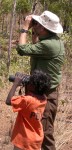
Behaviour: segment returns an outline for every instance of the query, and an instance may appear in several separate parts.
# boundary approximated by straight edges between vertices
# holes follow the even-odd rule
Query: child
[[[24,95],[14,96],[16,89],[22,82],[24,75],[22,74],[16,74],[15,79],[15,80],[11,89],[7,97],[6,102],[7,105],[11,105],[12,107],[14,112],[18,112],[17,118],[15,124],[12,134],[11,141],[14,145],[14,150],[40,150],[44,135],[43,132],[43,128],[41,123],[41,119],[45,108],[46,102],[47,97],[46,94],[48,91],[50,87],[50,77],[45,73],[41,71],[35,70],[29,78],[29,81],[25,83],[26,94]]]

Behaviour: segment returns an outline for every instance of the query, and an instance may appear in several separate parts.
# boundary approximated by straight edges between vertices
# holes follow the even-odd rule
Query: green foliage
[[[62,105],[65,106],[63,105],[67,102],[64,100],[60,100]]]
[[[57,14],[61,19],[61,21],[63,25],[65,24],[67,28],[68,26],[69,30],[69,32],[70,30],[72,34],[72,0],[58,0],[60,1],[56,0],[40,0],[40,1],[43,6],[44,10],[48,10],[53,12]],[[32,6],[35,1],[33,0],[17,0],[16,5],[16,11],[18,15],[23,14],[25,14],[31,12]],[[13,0],[1,0],[0,3],[1,8],[0,10],[0,14],[6,15],[6,14],[11,13],[12,8]],[[0,16],[1,18],[1,15]]]
[[[18,13],[22,13],[22,14],[27,12],[30,11],[31,6],[30,3],[27,2],[27,0],[18,0],[17,3],[16,9]]]
[[[71,32],[72,32],[72,1],[70,0],[58,0],[60,1],[56,0],[42,0],[40,1],[44,7],[44,10],[47,10],[48,8],[48,10],[53,12],[57,14],[61,19],[62,24],[64,24],[68,27]]]
[[[4,51],[3,50],[7,50],[6,46],[7,42],[8,41],[4,40],[4,36],[2,34],[1,36],[3,37],[0,37],[0,43],[1,49],[3,49],[1,55],[0,54],[0,58],[2,54],[3,56]]]
[[[2,14],[6,14],[10,12],[12,7],[13,0],[2,0],[1,3],[1,10],[0,10]]]
[[[22,57],[17,54],[16,49],[13,48],[11,51],[11,61],[9,73],[11,74],[12,72],[14,74],[19,71],[22,72],[29,73],[30,67],[30,59],[31,58],[27,57],[22,56]],[[1,35],[0,40],[0,48],[1,46],[0,51],[0,76],[5,76],[5,78],[8,74],[7,66],[8,54],[7,50],[8,48],[8,39],[7,39],[1,36],[3,35],[1,33],[0,37]]]
[[[0,87],[3,87],[2,77],[1,79],[0,77]]]
[[[71,73],[72,71],[72,38],[71,34],[70,34],[66,32],[63,32],[65,33],[61,35],[62,40],[64,41],[65,49],[65,60],[64,69]]]
[[[7,75],[7,68],[6,64],[5,59],[1,58],[0,61],[0,76],[6,75],[5,76]]]
[[[7,62],[7,53],[6,42],[1,36],[0,39],[0,47],[1,45],[0,52],[0,76],[4,76],[2,75],[7,76],[7,64],[6,66]]]
[[[16,49],[12,49],[11,56],[11,62],[9,72],[9,74],[15,74],[17,72],[29,73],[30,69],[30,58],[26,56],[25,57],[23,56],[19,56],[16,51]]]
[[[15,75],[16,72],[21,72],[29,74],[30,70],[30,58],[28,57],[22,57],[17,54],[16,49],[12,49],[11,54],[11,62],[9,71],[8,73],[7,66],[7,59],[8,55],[7,57],[7,51],[3,51],[2,55],[0,57],[0,87],[3,87],[5,83],[5,81],[4,81],[5,79],[7,83],[8,79],[8,76],[12,74]],[[4,76],[4,80],[3,78]]]

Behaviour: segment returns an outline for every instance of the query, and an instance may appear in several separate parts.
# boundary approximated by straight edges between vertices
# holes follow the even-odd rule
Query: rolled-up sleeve
[[[25,108],[26,108],[27,104],[25,97],[26,96],[13,96],[11,100],[11,104],[14,112],[18,112]]]
[[[36,54],[34,55],[38,54],[42,54],[42,50],[43,48],[41,44],[42,43],[39,43],[35,44],[30,44],[22,45],[18,45],[16,49],[19,55],[23,56],[24,55],[30,55],[28,56],[32,55]]]
[[[44,40],[42,41],[41,41],[35,44],[28,44],[22,45],[18,45],[16,49],[19,55],[24,56],[22,55],[26,56],[30,56],[41,57],[46,57],[48,59],[53,58],[57,56],[58,56],[58,55],[60,51],[59,46],[59,41],[58,44],[55,44],[54,40],[53,43],[51,39],[51,41],[49,40]]]

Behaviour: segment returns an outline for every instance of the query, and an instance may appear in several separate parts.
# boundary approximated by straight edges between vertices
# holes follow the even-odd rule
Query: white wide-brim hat
[[[40,16],[36,15],[32,15],[32,18],[42,25],[42,26],[48,30],[49,30],[55,33],[63,33],[63,28],[61,24],[60,25],[60,20],[58,16],[55,14],[49,11],[44,11]]]

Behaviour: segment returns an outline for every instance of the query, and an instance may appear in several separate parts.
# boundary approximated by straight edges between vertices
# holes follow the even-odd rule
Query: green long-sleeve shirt
[[[19,45],[17,46],[17,50],[18,54],[22,56],[23,55],[27,56],[31,56],[31,72],[36,69],[37,69],[47,72],[49,75],[50,73],[51,79],[51,88],[54,88],[58,86],[60,82],[61,78],[61,68],[63,64],[64,58],[64,47],[63,43],[56,34],[55,36],[48,38],[50,37],[42,39],[37,43],[35,44],[31,44]]]

